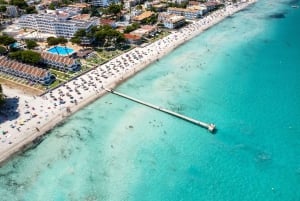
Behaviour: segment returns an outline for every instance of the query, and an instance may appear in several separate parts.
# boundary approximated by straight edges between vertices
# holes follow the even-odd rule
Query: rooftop
[[[33,76],[42,78],[47,75],[49,71],[26,64],[20,62],[14,61],[16,60],[11,60],[4,56],[0,56],[0,65],[4,67],[12,69],[16,71],[28,74]]]
[[[124,36],[126,39],[133,40],[140,40],[141,38],[141,37],[136,35],[130,34],[124,34]]]
[[[183,20],[186,18],[184,16],[180,16],[172,15],[174,16],[170,16],[167,20],[173,23],[175,23]]]
[[[90,14],[77,14],[79,15],[75,15],[72,19],[77,20],[89,20],[90,18]]]
[[[71,65],[71,64],[75,63],[75,60],[71,58],[57,55],[49,53],[44,51],[44,52],[41,53],[41,57],[46,60],[50,60],[55,62],[60,63],[67,65]]]
[[[154,13],[150,11],[147,11],[143,12],[143,13],[139,15],[134,17],[134,20],[139,21],[141,21],[152,16]]]

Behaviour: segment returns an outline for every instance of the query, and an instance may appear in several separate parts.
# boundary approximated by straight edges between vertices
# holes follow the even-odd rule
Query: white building
[[[163,22],[164,27],[168,28],[169,29],[173,29],[178,28],[185,24],[185,17],[183,16],[179,16],[174,14],[170,14],[166,12],[165,12],[158,14],[158,19],[162,24]]]
[[[6,12],[8,16],[13,17],[17,17],[19,15],[18,10],[19,9],[15,6],[7,6],[6,8]]]
[[[47,52],[41,52],[42,62],[52,67],[62,71],[76,71],[80,69],[81,65],[77,60],[71,58],[58,55],[49,53]]]
[[[93,6],[100,7],[106,7],[113,3],[117,3],[120,1],[116,0],[91,0],[90,2]]]
[[[137,4],[137,1],[135,0],[125,0],[124,3],[124,7],[125,9],[129,9]]]
[[[72,38],[75,33],[78,29],[84,29],[88,31],[94,26],[98,25],[98,18],[92,18],[88,20],[69,19],[67,15],[45,14],[28,14],[30,15],[25,15],[21,16],[18,23],[21,28],[25,28],[37,30],[40,32],[53,34],[59,37]]]
[[[169,7],[167,12],[170,14],[178,15],[181,16],[185,16],[186,19],[194,19],[199,18],[204,14],[204,10],[203,9],[199,7],[199,9],[189,8],[186,9],[182,8]]]
[[[172,3],[176,3],[179,4],[184,3],[189,1],[187,0],[171,0]]]
[[[185,24],[185,18],[184,16],[180,16],[172,15],[168,17],[164,20],[163,21],[164,26],[169,29],[174,29],[180,27],[184,24]]]
[[[0,72],[1,72],[25,79],[29,80],[33,82],[37,82],[46,85],[50,84],[55,78],[50,72],[50,71],[25,64],[12,60],[8,59],[7,57],[1,56],[0,57]]]

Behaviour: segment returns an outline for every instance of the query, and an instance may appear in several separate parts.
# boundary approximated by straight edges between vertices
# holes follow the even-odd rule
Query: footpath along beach
[[[137,47],[132,50],[117,57],[105,64],[97,67],[91,71],[39,97],[27,95],[20,90],[10,88],[4,85],[3,90],[7,96],[15,101],[18,106],[17,110],[18,114],[18,118],[12,118],[11,115],[15,115],[16,108],[8,108],[3,112],[7,119],[1,120],[0,129],[0,164],[4,162],[13,155],[25,149],[34,143],[34,140],[43,135],[50,130],[63,121],[70,115],[99,98],[107,92],[103,88],[112,88],[134,75],[153,62],[167,54],[186,41],[191,39],[205,30],[221,21],[227,17],[245,8],[257,0],[250,0],[250,1],[228,6],[213,13],[177,31],[175,31],[166,37],[144,47]]]

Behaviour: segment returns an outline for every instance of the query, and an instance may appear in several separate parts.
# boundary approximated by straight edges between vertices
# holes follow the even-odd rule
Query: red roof
[[[111,24],[115,23],[115,21],[110,19],[100,19],[100,23],[104,25],[113,25]]]
[[[136,35],[130,34],[124,34],[125,39],[134,40],[140,40],[141,38],[141,37]]]
[[[71,65],[75,63],[75,60],[71,58],[57,55],[46,52],[42,52],[41,55],[41,57],[45,60],[49,60],[59,63],[67,65]]]
[[[13,60],[9,60],[9,59],[3,56],[1,56],[0,59],[0,65],[6,68],[8,68],[12,69],[21,73],[26,73],[24,74],[31,75],[36,77],[40,77],[42,78],[48,74],[48,71],[44,69],[39,68],[29,65],[18,62]]]

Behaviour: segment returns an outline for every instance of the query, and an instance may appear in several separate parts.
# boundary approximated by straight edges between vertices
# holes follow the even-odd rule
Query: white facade
[[[19,26],[22,28],[34,29],[44,33],[47,33],[54,34],[59,37],[71,38],[75,33],[78,29],[84,29],[88,31],[89,31],[92,26],[96,26],[98,23],[98,19],[96,18],[90,18],[92,19],[86,21],[84,20],[70,20],[62,18],[56,15],[48,14],[31,14],[29,15],[23,15],[19,20]]]
[[[204,12],[202,8],[200,9],[195,9],[187,8],[189,9],[179,8],[172,7],[168,8],[168,13],[171,14],[177,15],[180,16],[185,16],[186,19],[194,19],[198,18],[202,16]]]
[[[116,0],[91,0],[91,2],[90,2],[93,6],[100,7],[106,7],[113,3],[117,3],[120,1]]]
[[[12,60],[8,59],[7,57],[1,56],[0,57],[0,72],[2,72],[8,74],[25,79],[29,80],[29,81],[41,83],[41,84],[46,85],[50,84],[54,77],[53,76],[50,71],[25,64]]]
[[[80,69],[81,65],[77,60],[71,58],[58,55],[53,54],[46,52],[41,52],[42,62],[52,67],[62,71],[76,71]]]
[[[177,28],[181,26],[185,23],[185,17],[181,16],[172,16],[168,17],[164,20],[163,21],[164,26],[169,29],[173,29]]]
[[[187,2],[189,0],[173,0],[170,2],[179,4]]]
[[[18,10],[16,6],[7,6],[6,9],[7,14],[11,17],[17,17],[19,15]]]

